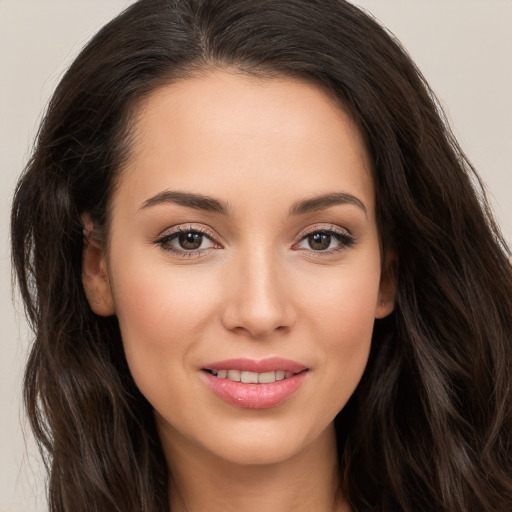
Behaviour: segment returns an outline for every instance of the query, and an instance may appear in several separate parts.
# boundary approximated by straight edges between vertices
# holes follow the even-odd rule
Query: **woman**
[[[263,510],[506,511],[512,502],[510,377],[512,281],[507,248],[474,182],[479,181],[440,116],[431,91],[399,45],[375,21],[343,1],[207,1],[141,0],[101,30],[77,58],[57,88],[40,131],[36,150],[17,188],[12,217],[13,258],[26,308],[37,335],[26,371],[25,399],[32,426],[48,460],[51,511]]]

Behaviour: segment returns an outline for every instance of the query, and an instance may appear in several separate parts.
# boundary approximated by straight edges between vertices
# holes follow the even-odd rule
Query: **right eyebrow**
[[[177,191],[165,190],[146,200],[139,209],[139,211],[160,204],[173,203],[182,206],[221,214],[226,216],[229,215],[229,205],[218,200],[212,197],[200,194]]]
[[[299,215],[315,211],[325,210],[333,206],[347,204],[355,206],[364,212],[365,216],[368,215],[366,207],[362,201],[354,195],[342,192],[334,192],[296,202],[291,208],[289,212],[290,215]]]

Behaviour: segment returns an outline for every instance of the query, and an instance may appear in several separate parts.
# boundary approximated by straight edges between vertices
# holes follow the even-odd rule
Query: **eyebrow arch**
[[[142,210],[159,204],[172,203],[182,206],[221,214],[222,215],[229,215],[229,209],[228,205],[214,198],[200,194],[176,191],[166,190],[146,200],[142,205],[139,210]]]
[[[300,215],[314,211],[323,210],[336,205],[342,205],[346,204],[353,205],[361,209],[367,217],[367,210],[362,201],[355,196],[350,194],[340,192],[338,193],[331,193],[296,202],[290,209],[289,215]]]

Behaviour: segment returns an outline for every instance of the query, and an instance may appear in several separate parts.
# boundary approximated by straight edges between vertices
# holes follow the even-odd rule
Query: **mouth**
[[[279,358],[271,358],[265,360],[257,361],[246,359],[233,359],[210,364],[202,369],[205,381],[214,394],[230,404],[243,408],[256,409],[264,409],[274,407],[281,404],[298,391],[310,370],[308,367],[296,362]]]
[[[248,384],[269,384],[284,380],[294,376],[296,373],[289,371],[281,370],[257,373],[259,372],[243,371],[236,369],[224,369],[220,370],[214,369],[205,369],[205,371],[220,379],[226,379],[235,382],[240,382]],[[301,371],[308,371],[305,369]]]

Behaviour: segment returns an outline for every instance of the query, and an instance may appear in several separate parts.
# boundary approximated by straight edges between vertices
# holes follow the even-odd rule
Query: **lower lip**
[[[263,384],[250,384],[234,381],[224,378],[219,378],[208,372],[202,371],[207,383],[215,394],[225,401],[231,404],[242,408],[257,409],[263,409],[275,407],[281,404],[297,391],[303,382],[306,375],[307,371],[296,374],[291,377],[273,383]]]

